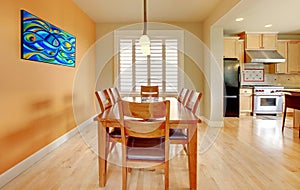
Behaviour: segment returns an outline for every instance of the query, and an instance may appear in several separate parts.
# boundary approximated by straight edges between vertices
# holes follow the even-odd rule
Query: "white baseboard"
[[[78,131],[79,130],[87,126],[91,123],[93,122],[93,120],[94,116],[93,116],[65,134],[52,142],[40,150],[25,159],[8,170],[2,174],[0,176],[0,188],[2,187],[10,181],[26,170],[41,159],[54,150],[73,137]]]

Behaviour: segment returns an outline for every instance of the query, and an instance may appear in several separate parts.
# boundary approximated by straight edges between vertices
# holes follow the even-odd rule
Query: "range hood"
[[[250,60],[250,62],[257,63],[280,63],[285,62],[285,58],[281,55],[275,50],[246,50],[246,54],[249,56]]]

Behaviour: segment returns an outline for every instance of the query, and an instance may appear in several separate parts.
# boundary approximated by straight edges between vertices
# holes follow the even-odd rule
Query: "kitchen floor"
[[[225,189],[236,190],[243,189],[252,190],[263,189],[267,190],[272,189],[286,189],[293,190],[300,189],[300,140],[298,137],[298,128],[292,128],[292,118],[288,117],[286,121],[286,128],[282,135],[281,128],[282,117],[270,116],[243,116],[239,118],[233,117],[225,118],[225,124],[223,128],[212,127],[208,127],[204,124],[199,125],[198,170],[198,189],[213,190],[221,190]],[[108,166],[108,179],[105,188],[99,188],[98,183],[98,166],[97,157],[94,149],[97,143],[95,136],[97,125],[94,123],[78,134],[17,177],[0,190],[14,190],[18,189],[22,190],[43,189],[80,189],[84,190],[105,189],[121,189],[121,167],[111,162]],[[175,153],[173,158],[170,162],[170,189],[181,190],[189,189],[187,156],[182,150],[181,146],[172,146],[172,152]],[[129,174],[128,185],[128,189],[132,190],[149,189],[157,190],[162,188],[164,183],[162,171],[134,170]],[[109,157],[116,158],[120,158],[120,147],[117,147]]]

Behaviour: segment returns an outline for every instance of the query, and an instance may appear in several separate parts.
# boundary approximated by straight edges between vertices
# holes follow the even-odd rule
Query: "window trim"
[[[178,39],[178,86],[177,93],[160,93],[160,96],[176,96],[180,90],[184,85],[184,52],[184,31],[182,30],[148,30],[147,33],[151,40],[151,38],[156,39],[158,38],[163,39],[174,38]],[[115,86],[119,86],[118,81],[119,65],[119,43],[120,39],[125,38],[136,38],[138,39],[141,35],[142,34],[140,30],[115,30],[114,33],[114,70],[114,76]],[[139,96],[139,92],[133,92],[135,93],[130,93],[130,96]],[[120,95],[124,95],[122,91]]]

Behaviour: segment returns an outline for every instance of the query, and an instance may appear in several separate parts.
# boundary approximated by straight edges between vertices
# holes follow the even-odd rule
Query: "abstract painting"
[[[22,27],[21,36],[21,41],[22,45],[21,50],[21,58],[23,59],[61,65],[75,67],[75,62],[76,38],[72,35],[65,31],[43,20],[24,10],[21,10],[21,29]]]

